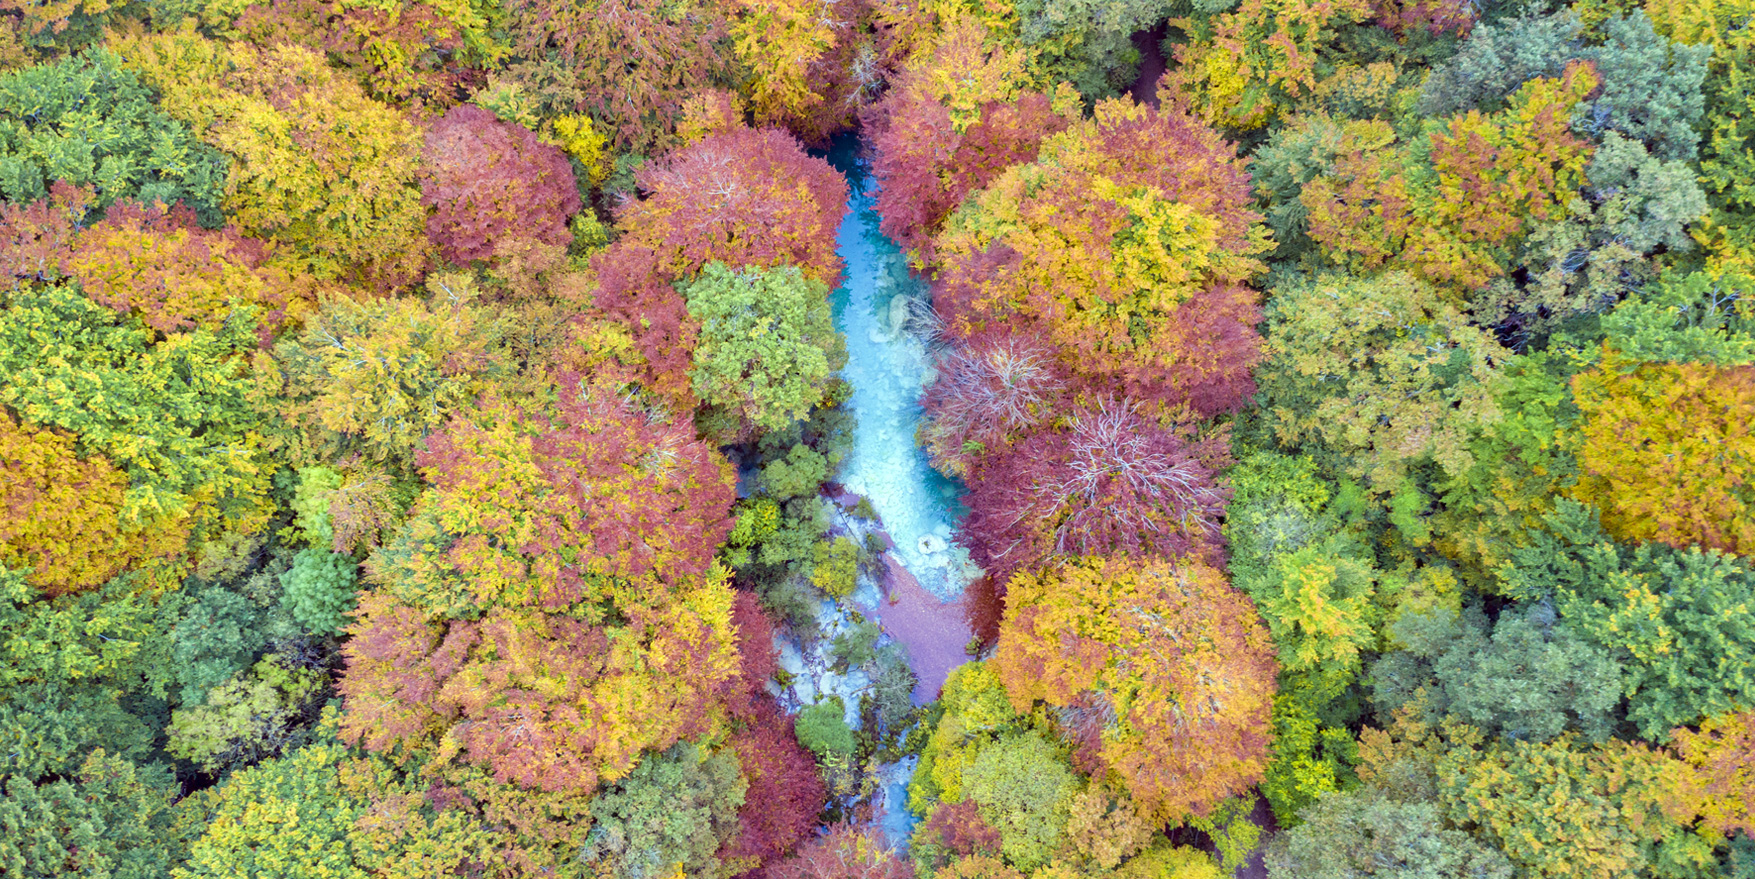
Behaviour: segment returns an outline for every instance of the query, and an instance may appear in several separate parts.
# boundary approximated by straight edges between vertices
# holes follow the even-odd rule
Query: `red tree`
[[[623,240],[594,257],[591,264],[599,276],[593,312],[574,320],[573,333],[577,345],[590,345],[589,334],[596,331],[593,321],[608,318],[628,328],[641,361],[633,370],[644,385],[679,411],[689,411],[695,404],[688,375],[700,326],[688,313],[686,303],[658,264],[658,255],[652,248]]]
[[[323,0],[270,0],[249,4],[233,23],[238,39],[254,43],[293,42],[328,55],[343,68],[356,73],[374,97],[393,103],[443,109],[465,96],[467,87],[484,79],[481,71],[468,68],[468,63],[483,63],[480,50],[472,51],[471,42],[485,42],[487,25],[472,7],[404,0],[391,4],[330,3]]]
[[[832,287],[838,284],[842,266],[834,245],[847,198],[846,180],[823,159],[809,156],[794,137],[779,131],[742,128],[709,136],[642,169],[636,180],[648,197],[627,203],[619,213],[625,244],[648,247],[658,255],[658,267],[668,282],[692,277],[708,262],[719,261],[732,267],[794,265]]]
[[[472,418],[455,418],[418,459],[431,485],[399,532],[367,564],[379,588],[366,596],[344,652],[349,667],[340,687],[349,707],[342,726],[349,739],[380,752],[456,746],[502,781],[549,790],[586,790],[626,772],[643,752],[718,731],[724,716],[724,696],[736,686],[740,663],[731,624],[733,594],[714,566],[714,553],[729,531],[733,478],[722,456],[697,440],[688,423],[657,424],[600,390],[581,388],[576,377],[563,376],[556,404],[546,413],[529,413],[492,401]]]
[[[50,186],[50,197],[26,204],[0,202],[0,278],[46,280],[54,277],[60,272],[60,264],[95,197],[91,187],[75,187],[62,180]]]
[[[947,109],[927,93],[925,71],[904,73],[888,95],[867,115],[874,152],[871,171],[880,187],[875,200],[881,230],[923,265],[933,262],[932,241],[946,216],[970,193],[985,187],[1012,165],[1035,161],[1042,139],[1067,127],[1067,120],[1051,111],[1049,99],[1041,93],[1027,93],[1012,102],[991,101],[982,107],[979,120],[959,134]]]
[[[1467,0],[1376,0],[1372,8],[1376,23],[1400,36],[1418,28],[1422,29],[1433,35],[1452,34],[1465,37],[1477,22],[1476,4]]]
[[[797,742],[792,719],[781,711],[773,698],[764,693],[739,730],[733,734],[732,743],[749,784],[739,815],[739,831],[720,853],[722,860],[755,866],[768,863],[787,854],[814,832],[828,796],[812,755]]]
[[[840,824],[831,829],[829,833],[801,847],[796,857],[770,867],[766,879],[913,879],[914,871],[911,862],[897,855],[881,838],[880,831],[873,827],[857,828],[849,824]]]
[[[727,695],[728,706],[734,715],[745,720],[754,717],[765,701],[772,699],[766,691],[766,685],[779,669],[779,654],[773,642],[775,626],[752,593],[740,591],[736,594],[731,617],[741,661],[741,674],[734,684],[736,691]]]
[[[984,456],[1004,450],[1013,439],[1039,425],[1058,411],[1069,380],[1049,348],[1035,339],[1001,331],[985,333],[948,349],[939,357],[937,378],[921,397],[927,420],[921,438],[934,467],[948,474],[963,476]]]
[[[1184,432],[1160,427],[1120,404],[1109,403],[1076,411],[1065,430],[1040,430],[985,461],[976,472],[966,502],[971,512],[960,534],[977,562],[1000,581],[1051,556],[1083,556],[1127,553],[1173,559],[1193,555],[1217,566],[1223,563],[1223,545],[1218,526],[1230,493],[1216,478],[1227,462],[1225,445],[1219,437],[1192,438]]]
[[[518,125],[500,121],[480,106],[464,105],[453,108],[429,128],[425,140],[422,202],[433,209],[427,220],[427,233],[447,260],[461,264],[502,254],[512,242],[539,242],[550,245],[565,245],[572,239],[567,220],[582,207],[571,165],[561,149],[541,142],[534,133]]]
[[[926,820],[911,841],[917,856],[926,858],[935,868],[941,869],[956,859],[978,855],[996,857],[1000,854],[1001,836],[981,815],[979,805],[971,798],[954,803],[940,803],[934,807]]]

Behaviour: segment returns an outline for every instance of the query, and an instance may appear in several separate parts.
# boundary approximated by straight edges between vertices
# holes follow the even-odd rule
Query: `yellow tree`
[[[1755,366],[1722,368],[1703,363],[1641,364],[1632,369],[1611,354],[1602,365],[1573,379],[1574,396],[1583,415],[1578,460],[1585,474],[1572,491],[1573,497],[1601,506],[1604,528],[1625,540],[1657,540],[1679,547],[1694,544],[1745,555],[1755,550],[1755,435],[1747,416],[1755,407]]]
[[[430,253],[418,179],[422,141],[419,129],[404,114],[371,100],[357,83],[331,68],[322,55],[288,43],[262,48],[246,43],[218,43],[190,33],[118,38],[114,46],[143,80],[162,94],[162,108],[233,159],[222,208],[245,234],[282,243],[291,257],[320,276],[362,280],[386,287],[407,284],[423,271]]]
[[[1229,145],[1197,120],[1175,109],[1157,110],[1123,101],[1100,103],[1093,118],[1045,140],[1036,163],[1012,166],[949,218],[935,244],[940,266],[934,300],[954,335],[965,338],[1002,324],[1049,341],[1068,368],[1110,393],[1119,388],[1135,399],[1189,405],[1206,415],[1235,408],[1254,391],[1247,372],[1259,359],[1257,294],[1246,283],[1262,267],[1255,257],[1266,247],[1266,235],[1251,207],[1247,175]]]
[[[172,529],[124,531],[120,514],[129,478],[100,455],[79,456],[73,439],[54,431],[21,425],[0,411],[0,512],[0,564],[13,569],[30,569],[29,582],[51,596],[97,587],[152,550],[152,542],[160,552],[180,550],[181,535]]]

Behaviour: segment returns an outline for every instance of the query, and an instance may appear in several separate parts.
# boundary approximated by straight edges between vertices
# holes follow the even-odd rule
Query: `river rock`
[[[946,540],[936,534],[927,534],[920,537],[917,544],[918,551],[924,555],[933,555],[944,552],[948,547]]]
[[[890,301],[888,311],[889,334],[893,338],[899,338],[904,332],[910,313],[911,297],[904,294],[893,297]]]

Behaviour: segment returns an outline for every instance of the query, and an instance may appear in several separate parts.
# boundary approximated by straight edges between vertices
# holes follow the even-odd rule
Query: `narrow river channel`
[[[839,137],[827,157],[848,179],[851,198],[838,235],[838,252],[846,263],[846,279],[832,297],[835,324],[845,336],[849,360],[841,374],[854,388],[849,404],[857,419],[853,449],[842,465],[840,479],[847,492],[867,498],[894,546],[885,557],[881,593],[873,610],[886,634],[904,645],[918,680],[914,696],[918,704],[934,699],[950,670],[969,659],[965,649],[970,637],[960,598],[965,587],[979,572],[954,540],[956,526],[965,511],[960,504],[961,486],[932,469],[914,437],[922,419],[920,395],[933,376],[932,357],[916,318],[930,309],[927,284],[909,274],[905,256],[880,230],[873,204],[873,183],[860,158],[857,138]],[[905,845],[913,820],[903,807],[912,759],[886,769],[880,821],[892,844]]]

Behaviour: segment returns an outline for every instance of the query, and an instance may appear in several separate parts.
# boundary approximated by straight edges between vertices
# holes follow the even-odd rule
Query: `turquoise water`
[[[914,438],[922,416],[918,397],[932,376],[931,356],[922,340],[902,327],[910,307],[923,308],[930,301],[925,283],[911,276],[900,249],[880,232],[872,198],[873,183],[856,156],[857,140],[840,137],[827,158],[848,177],[852,197],[838,235],[838,252],[846,263],[845,283],[831,295],[836,326],[846,337],[849,360],[841,375],[853,385],[850,405],[857,418],[854,448],[839,477],[848,490],[868,498],[896,546],[896,555],[925,588],[946,601],[959,595],[975,573],[965,551],[951,544],[952,533],[965,511],[959,502],[963,486],[932,469]]]
[[[900,249],[879,231],[872,195],[874,184],[857,157],[858,140],[846,135],[837,139],[827,158],[848,178],[851,194],[846,215],[839,230],[837,249],[846,264],[845,282],[831,296],[835,325],[845,335],[849,360],[841,374],[854,388],[849,404],[857,419],[853,449],[841,468],[840,481],[849,490],[868,499],[895,544],[894,554],[921,585],[943,601],[956,598],[977,573],[964,550],[951,544],[954,530],[966,511],[960,502],[963,486],[932,469],[914,437],[922,419],[919,397],[933,375],[931,355],[921,337],[906,331],[906,313],[930,304],[926,283],[910,275]],[[906,852],[916,818],[906,809],[907,785],[914,763],[913,758],[885,766],[877,822],[893,847]],[[944,612],[957,616],[961,633],[960,605],[944,606]]]

